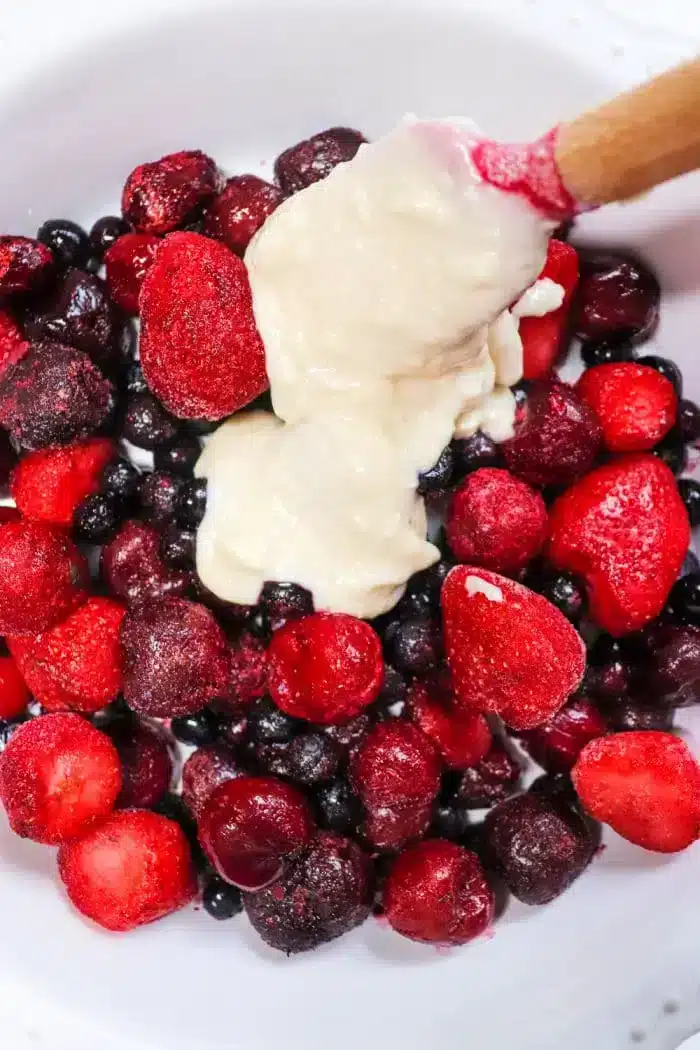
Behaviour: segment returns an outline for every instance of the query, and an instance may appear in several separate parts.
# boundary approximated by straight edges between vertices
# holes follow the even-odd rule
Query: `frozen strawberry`
[[[495,912],[495,893],[489,885],[478,857],[460,846],[442,839],[432,839],[409,847],[393,861],[385,886],[383,901],[386,918],[393,930],[412,940],[433,944],[458,945],[465,944],[485,931],[493,920]]]
[[[337,613],[316,613],[290,622],[275,633],[268,649],[268,689],[277,706],[290,715],[325,725],[345,722],[355,716],[378,696],[383,678],[383,660],[380,640],[375,631],[366,623],[349,615]]]
[[[653,731],[624,732],[594,740],[581,753],[572,773],[575,788],[586,810],[596,819],[608,824],[620,835],[643,848],[665,853],[680,851],[694,842],[700,834],[700,768],[684,741],[670,733]]]
[[[106,929],[117,932],[127,931],[161,918],[183,907],[193,899],[197,891],[197,881],[187,837],[176,822],[158,814],[137,809],[114,812],[103,824],[79,838],[62,846],[58,855],[59,873],[72,904],[84,915]]]
[[[0,308],[0,377],[1,379],[8,367],[21,357],[28,345],[24,338],[22,331],[17,322],[8,310]]]
[[[547,511],[542,496],[528,485],[505,470],[494,468],[482,468],[468,475],[458,488],[451,501],[445,525],[447,541],[456,560],[506,573],[517,573],[541,550],[547,537],[548,527]]]
[[[535,729],[523,732],[520,740],[532,758],[547,770],[554,773],[566,773],[572,768],[582,749],[592,740],[604,735],[608,732],[607,723],[596,707],[583,696],[573,699],[558,711],[551,719]]]
[[[663,462],[651,455],[637,454],[619,459],[598,468],[575,484],[555,502],[550,512],[550,537],[546,554],[554,567],[572,572],[584,580],[587,585],[590,615],[602,629],[615,636],[638,630],[659,614],[678,575],[690,542],[690,528],[687,514],[672,473]]]
[[[123,658],[120,641],[120,630],[125,611],[122,604],[108,597],[91,596],[71,615],[49,630],[31,637],[8,638],[8,644],[33,694],[46,710],[74,710],[86,713],[95,712],[117,697],[123,684]]]
[[[25,353],[0,378],[0,423],[23,448],[32,450],[53,445],[64,445],[90,436],[98,431],[108,419],[114,407],[114,388],[84,352],[53,342],[34,342],[29,345]]]
[[[615,453],[651,450],[671,429],[677,415],[678,397],[670,380],[650,366],[631,362],[600,364],[584,372],[576,385],[577,394],[594,410],[600,421],[606,447]]]
[[[284,199],[285,195],[278,187],[250,174],[243,174],[229,179],[224,189],[209,205],[205,213],[203,233],[223,242],[233,251],[242,256],[252,237]]]
[[[121,768],[117,752],[110,739],[79,715],[68,713],[42,715],[19,726],[0,757],[0,799],[6,810],[12,829],[20,836],[47,844],[55,844],[82,833],[96,822],[104,819],[112,810],[121,787]]]
[[[9,656],[0,656],[0,719],[6,720],[16,718],[24,712],[30,699],[30,693],[17,665],[14,659]]]
[[[44,282],[54,269],[54,257],[49,248],[40,242],[26,237],[6,235],[0,237],[0,300],[13,295],[24,293],[36,288]]]
[[[148,386],[174,415],[186,418],[217,420],[231,414],[251,401],[268,387],[264,348],[255,324],[247,272],[243,262],[223,244],[194,233],[178,233],[166,238],[143,283],[140,301],[142,326],[140,343],[141,363]]]
[[[555,379],[530,383],[525,402],[517,412],[513,437],[501,446],[507,466],[512,473],[534,486],[567,485],[590,470],[601,447],[602,433],[598,418],[572,387]]]
[[[112,439],[96,438],[66,447],[40,450],[26,455],[15,469],[11,479],[11,493],[20,512],[27,519],[70,527],[76,509],[85,498],[99,490],[103,468],[118,454]]]
[[[161,235],[174,230],[189,219],[219,191],[221,181],[215,162],[203,152],[197,150],[179,152],[167,155],[156,161],[139,165],[128,177],[122,195],[122,212],[125,219],[141,232]]]
[[[275,162],[275,177],[285,193],[292,194],[324,178],[340,163],[350,161],[355,155],[360,147],[366,140],[360,132],[344,127],[332,127],[292,146],[278,156]]]
[[[158,717],[176,717],[197,712],[217,697],[226,695],[230,672],[228,647],[225,636],[210,611],[203,606],[180,598],[170,597],[144,603],[130,609],[122,624],[121,637],[124,653],[124,695],[128,705],[140,714]]]
[[[105,278],[111,297],[127,314],[135,316],[139,311],[139,295],[143,281],[154,260],[156,253],[162,242],[158,237],[143,233],[128,233],[121,237],[107,250],[104,259],[106,269]]]
[[[585,647],[581,638],[563,614],[544,598],[516,582],[483,569],[457,565],[447,576],[441,595],[447,656],[457,700],[472,710],[495,711],[510,726],[517,729],[534,728],[551,718],[580,683],[585,667]]]
[[[564,287],[564,298],[560,308],[541,317],[524,317],[520,319],[519,329],[523,347],[523,377],[528,380],[540,379],[549,375],[553,370],[563,350],[568,327],[571,302],[579,279],[579,264],[576,249],[569,244],[552,238],[549,243],[547,259],[539,279],[548,279]]]
[[[449,768],[457,770],[473,766],[480,762],[491,749],[492,735],[487,721],[481,713],[456,705],[448,675],[444,672],[435,674],[421,681],[414,681],[409,689],[407,697],[408,710],[413,721],[435,744],[444,762]]]
[[[73,611],[87,598],[88,569],[84,558],[62,530],[54,526],[21,520],[0,525],[0,633],[6,635],[34,633],[47,629]]]

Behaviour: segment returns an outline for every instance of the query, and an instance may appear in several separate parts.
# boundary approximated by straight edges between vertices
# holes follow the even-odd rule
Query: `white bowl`
[[[243,919],[219,925],[192,909],[129,936],[106,936],[71,912],[55,881],[53,851],[12,838],[4,827],[0,835],[0,984],[5,1013],[0,1046],[41,1046],[51,1050],[139,1046],[172,1050],[346,1050],[362,1044],[392,1050],[423,1050],[428,1046],[471,1046],[479,1050],[622,1049],[635,1039],[651,1050],[667,1050],[700,1023],[700,920],[696,850],[670,860],[638,851],[609,834],[604,854],[565,896],[542,910],[512,904],[491,938],[449,954],[403,941],[375,921],[316,953],[289,960],[261,945]],[[690,42],[662,34],[663,16],[653,5],[638,5],[643,27],[610,14],[629,5],[553,2],[330,0],[207,2],[203,0],[131,0],[98,4],[91,0],[25,0],[3,12],[0,35],[0,230],[31,233],[48,216],[72,216],[86,221],[118,207],[120,186],[133,165],[174,149],[203,147],[233,171],[267,170],[279,149],[331,123],[355,125],[375,136],[408,110],[424,115],[471,114],[494,135],[527,137],[677,58]],[[690,396],[700,397],[699,180],[692,177],[625,208],[608,209],[581,224],[584,235],[642,249],[661,277],[665,297],[657,347],[682,363]]]

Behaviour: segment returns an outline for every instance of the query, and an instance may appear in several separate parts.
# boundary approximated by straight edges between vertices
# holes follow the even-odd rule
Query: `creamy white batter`
[[[507,310],[542,270],[550,227],[525,201],[481,183],[469,163],[470,124],[408,121],[333,171],[329,177],[287,200],[267,221],[246,252],[256,319],[265,346],[275,417],[258,413],[239,414],[214,432],[199,462],[196,473],[209,479],[207,509],[197,540],[197,569],[204,583],[222,599],[254,604],[265,580],[291,580],[311,589],[317,607],[371,618],[391,608],[402,594],[408,577],[438,559],[438,550],[426,540],[425,508],[416,493],[417,475],[432,466],[453,434],[466,437],[481,427],[499,441],[511,433],[514,401],[507,387],[522,375],[522,350],[515,317]],[[561,302],[551,281],[519,302],[521,316]]]

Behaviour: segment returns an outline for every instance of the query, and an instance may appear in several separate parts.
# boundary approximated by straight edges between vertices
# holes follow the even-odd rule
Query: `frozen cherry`
[[[135,603],[148,599],[183,594],[190,585],[191,576],[188,572],[167,566],[162,560],[159,549],[160,539],[158,532],[147,524],[135,521],[127,521],[113,539],[103,549],[101,557],[101,570],[103,578],[113,594],[129,603]]]
[[[163,731],[129,716],[110,720],[103,728],[116,746],[122,765],[122,788],[116,804],[123,808],[152,808],[168,793],[173,772],[173,763],[170,749]]]
[[[160,239],[150,234],[138,233],[127,233],[112,245],[105,253],[105,280],[113,301],[127,314],[135,316],[139,313],[139,295],[143,281],[154,260],[161,243]]]
[[[430,805],[437,796],[440,780],[440,764],[435,746],[420,729],[408,722],[393,720],[375,725],[365,736],[351,761],[350,770],[351,782],[363,802],[368,808],[395,807]]]
[[[587,743],[607,732],[606,722],[593,704],[582,696],[570,701],[563,707],[547,722],[535,729],[520,733],[520,738],[527,751],[536,762],[547,770],[554,773],[567,772],[573,767],[580,752]]]
[[[213,792],[219,785],[240,775],[241,770],[232,753],[228,748],[220,744],[201,747],[191,754],[183,766],[182,775],[182,796],[195,818],[199,820],[205,804]]]
[[[687,704],[700,702],[700,628],[688,625],[663,624],[654,631],[653,646],[645,679],[645,683],[653,696],[664,700],[668,706],[682,706]]]
[[[41,288],[55,272],[55,261],[53,255],[46,245],[27,237],[4,235],[0,237],[0,300]]]
[[[215,789],[204,804],[200,820],[200,837],[207,853],[224,880],[249,890],[258,890],[280,878],[284,862],[291,859],[310,843],[314,832],[314,824],[310,809],[303,795],[290,785],[271,777],[241,777],[225,782]]]
[[[464,770],[455,793],[458,800],[468,808],[482,808],[492,806],[505,799],[516,791],[520,780],[521,771],[518,763],[504,747],[495,744],[486,756],[476,765]]]
[[[583,818],[573,810],[561,806],[542,795],[525,794],[502,802],[486,816],[484,838],[486,851],[513,895],[526,904],[544,904],[556,898],[568,888],[590,863],[595,851],[595,842]]]
[[[272,947],[290,954],[313,949],[344,934],[362,923],[369,915],[374,893],[374,880],[370,859],[352,840],[327,832],[319,832],[307,848],[287,866],[278,882],[258,893],[244,893],[244,904],[249,920],[262,939]]]
[[[297,192],[327,176],[334,167],[353,158],[360,147],[366,140],[359,132],[349,128],[335,127],[319,133],[291,147],[277,157],[274,168],[276,179],[284,192],[290,195]]]
[[[203,230],[206,235],[222,241],[239,255],[243,255],[252,237],[284,199],[284,193],[276,186],[267,182],[252,174],[243,174],[229,179],[221,193],[210,203],[205,212]]]
[[[618,339],[640,343],[649,337],[655,329],[659,314],[660,289],[656,277],[638,261],[619,255],[601,253],[582,258],[582,271],[575,301],[575,324],[577,336],[583,340]]]

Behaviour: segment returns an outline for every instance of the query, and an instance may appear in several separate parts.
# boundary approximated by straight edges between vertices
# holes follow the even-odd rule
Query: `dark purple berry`
[[[124,370],[123,381],[125,391],[129,397],[140,394],[149,392],[147,384],[140,365],[138,361],[131,361]]]
[[[317,134],[290,147],[280,154],[275,161],[274,168],[275,179],[286,194],[293,194],[324,178],[340,163],[351,160],[366,140],[362,134],[354,129],[343,127],[333,127]]]
[[[196,547],[196,534],[191,531],[182,529],[174,523],[170,523],[166,528],[162,536],[160,544],[160,553],[166,564],[176,568],[191,568],[194,563]]]
[[[50,248],[59,267],[66,268],[92,269],[97,267],[97,260],[94,255],[93,246],[85,230],[73,221],[62,219],[54,219],[46,222],[40,227],[37,233],[37,239]]]
[[[8,435],[4,430],[0,430],[0,495],[8,495],[10,476],[17,462],[17,454],[10,440]]]
[[[649,338],[657,325],[659,313],[660,289],[655,276],[637,260],[611,253],[588,253],[581,256],[582,272],[576,295],[574,312],[576,335],[584,341],[595,340],[641,342]]]
[[[123,437],[136,447],[151,450],[175,440],[180,425],[151,393],[143,393],[132,396],[128,401],[123,424]]]
[[[681,371],[675,363],[669,359],[656,355],[646,355],[637,359],[637,363],[641,365],[645,365],[654,369],[670,381],[673,385],[678,396],[681,397],[682,391],[683,380]]]
[[[231,919],[241,912],[243,907],[241,892],[234,886],[226,882],[217,875],[211,875],[206,881],[202,895],[202,906],[209,916],[218,921],[223,921]]]
[[[527,904],[545,904],[562,894],[587,867],[595,852],[595,841],[584,820],[575,810],[564,807],[541,794],[526,794],[504,801],[487,815],[484,828],[484,844],[488,856],[515,897]]]
[[[320,826],[337,834],[356,835],[363,818],[363,810],[359,799],[352,790],[348,781],[344,777],[320,786],[315,796],[317,813]]]
[[[652,697],[663,700],[665,706],[682,706],[700,702],[700,628],[689,625],[678,625],[669,623],[659,625],[654,632],[644,683]]]
[[[454,471],[454,458],[452,445],[448,445],[443,450],[435,464],[430,468],[419,475],[418,480],[418,494],[424,494],[445,489],[450,485]]]
[[[123,503],[127,503],[134,498],[139,488],[141,473],[130,461],[123,457],[119,457],[107,465],[102,473],[101,488],[104,493]]]
[[[310,592],[298,584],[287,582],[268,581],[263,585],[258,602],[265,627],[271,631],[275,631],[288,622],[314,612],[313,598]]]
[[[452,442],[454,469],[456,477],[461,477],[479,468],[499,466],[502,461],[499,449],[495,442],[481,431],[477,431],[474,435],[466,439],[457,439]]]
[[[155,469],[170,473],[182,477],[191,477],[198,459],[201,453],[201,446],[197,438],[186,433],[181,433],[173,443],[156,449],[154,455],[154,463]]]
[[[177,522],[186,529],[196,530],[203,519],[206,507],[207,489],[206,479],[198,478],[184,482],[181,490],[177,505]]]
[[[384,634],[384,643],[388,662],[402,674],[411,676],[424,674],[438,663],[442,656],[442,647],[439,628],[434,619],[423,618],[401,621],[395,621],[389,625]]]
[[[669,612],[676,620],[700,626],[700,573],[691,573],[676,581],[671,590],[667,606]]]
[[[679,578],[686,576],[692,573],[700,573],[700,560],[692,550],[689,550],[686,555],[679,574]]]
[[[139,502],[142,509],[144,518],[151,524],[158,528],[164,526],[173,520],[175,516],[182,485],[181,479],[158,471],[154,471],[143,476],[139,491]]]
[[[679,480],[678,485],[679,492],[687,510],[690,521],[691,527],[694,528],[700,525],[700,483],[691,479],[684,478]]]
[[[177,740],[183,743],[201,747],[215,743],[219,735],[219,723],[217,717],[206,708],[196,713],[173,718],[171,722],[171,731]]]
[[[264,697],[249,710],[247,717],[247,730],[250,741],[255,744],[262,743],[288,743],[299,730],[300,723],[284,713],[268,698]]]
[[[400,619],[408,619],[429,617],[439,613],[441,589],[445,579],[454,564],[451,559],[444,558],[434,564],[411,577],[408,582],[406,592],[397,605],[395,612]]]
[[[467,808],[482,808],[492,806],[506,799],[516,791],[519,784],[521,772],[518,762],[504,747],[496,744],[486,756],[477,765],[464,770],[455,793],[457,799]]]
[[[93,254],[101,260],[106,252],[119,238],[132,230],[131,225],[119,216],[104,216],[96,221],[91,229],[89,236]]]
[[[378,698],[372,706],[371,710],[374,715],[381,720],[389,718],[403,717],[406,705],[407,687],[406,681],[396,669],[389,664],[385,664],[384,673],[384,678]]]
[[[331,780],[336,774],[340,758],[339,749],[330,736],[322,732],[307,732],[294,737],[288,745],[287,757],[288,777],[307,786],[311,786]]]
[[[692,444],[700,440],[700,407],[694,402],[690,400],[684,399],[679,402],[677,418],[677,427],[684,443],[688,444]]]
[[[581,619],[585,606],[585,590],[572,575],[567,573],[552,573],[534,574],[532,578],[526,578],[525,582],[528,587],[540,594],[563,613],[568,620],[575,624]]]
[[[435,808],[429,831],[429,835],[455,841],[461,841],[469,835],[471,827],[471,819],[469,807],[455,798],[445,800],[439,800]]]
[[[669,707],[647,705],[635,699],[622,697],[619,701],[605,703],[601,708],[607,723],[612,730],[621,732],[654,730],[659,731],[669,731],[673,724],[673,709]]]
[[[73,530],[76,540],[81,543],[96,545],[106,543],[116,532],[120,523],[119,511],[117,502],[112,496],[102,493],[96,493],[85,498],[75,511],[73,519]]]
[[[634,356],[634,352],[630,343],[624,340],[620,341],[603,339],[586,341],[581,348],[581,357],[584,365],[588,368],[604,364],[622,362],[632,360]]]

